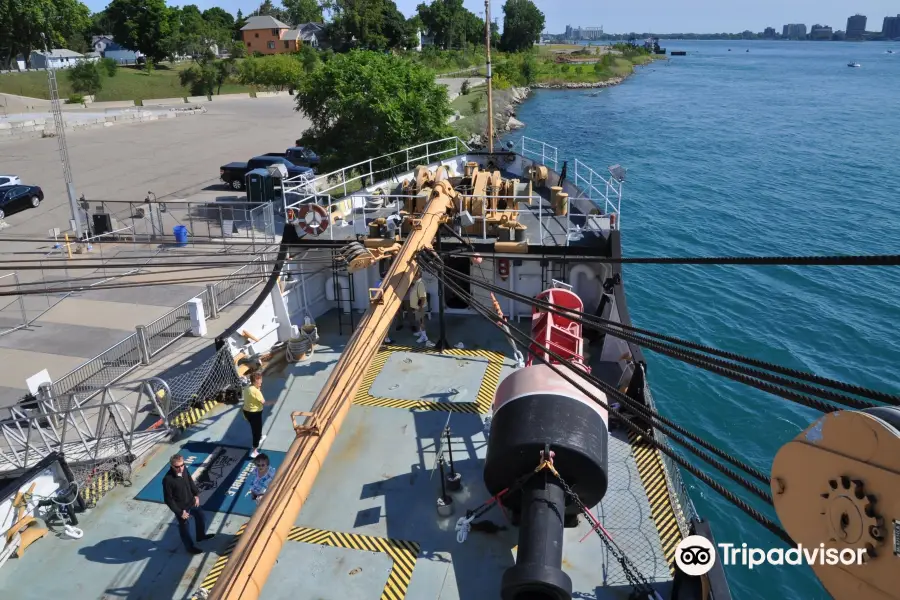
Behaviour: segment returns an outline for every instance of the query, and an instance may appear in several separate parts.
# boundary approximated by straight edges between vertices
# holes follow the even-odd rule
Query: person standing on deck
[[[415,324],[417,339],[416,341],[421,344],[425,344],[429,348],[434,347],[434,343],[428,340],[425,324],[426,311],[427,305],[427,289],[420,272],[416,271],[408,296],[409,309]]]
[[[176,454],[170,458],[170,469],[163,479],[163,497],[165,503],[175,515],[178,522],[180,536],[187,551],[192,554],[199,554],[203,552],[192,540],[188,526],[188,521],[192,516],[195,520],[195,531],[197,543],[214,538],[216,534],[206,534],[205,515],[200,507],[199,490],[187,469],[182,455]]]
[[[266,402],[261,392],[262,376],[261,372],[257,371],[250,374],[250,385],[243,390],[243,415],[250,425],[252,437],[252,449],[250,455],[251,458],[256,458],[259,453],[258,449],[265,437],[262,433],[263,419],[263,410],[265,406],[274,404],[275,402]]]

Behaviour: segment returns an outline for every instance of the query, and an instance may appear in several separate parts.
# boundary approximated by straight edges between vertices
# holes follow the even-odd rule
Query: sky
[[[748,29],[758,33],[768,26],[774,27],[780,32],[783,25],[788,23],[821,24],[844,30],[848,16],[858,13],[868,16],[867,31],[880,31],[883,17],[900,14],[900,3],[895,0],[856,0],[842,3],[817,0],[689,0],[648,0],[610,3],[599,0],[533,0],[545,15],[547,33],[563,33],[566,25],[579,26],[603,26],[607,33],[649,32],[662,33],[702,33],[739,32]],[[194,3],[202,9],[218,6],[235,14],[239,8],[246,13],[255,9],[261,2],[254,0],[183,0],[182,4]],[[410,17],[415,11],[415,7],[423,0],[395,0],[399,10]],[[477,14],[484,12],[484,0],[464,0],[465,7]],[[502,25],[502,6],[505,0],[491,0],[492,18],[499,18]],[[86,4],[94,11],[103,10],[107,0],[87,0]],[[172,0],[168,0],[169,4],[179,4]]]

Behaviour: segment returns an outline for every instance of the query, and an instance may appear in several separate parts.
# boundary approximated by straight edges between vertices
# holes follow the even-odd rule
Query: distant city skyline
[[[676,3],[669,0],[645,0],[639,3],[617,3],[605,6],[597,0],[533,0],[546,16],[545,31],[549,33],[563,33],[567,25],[574,27],[603,27],[606,33],[652,32],[657,33],[737,33],[747,30],[760,33],[768,26],[781,32],[784,25],[796,23],[829,25],[836,31],[845,29],[848,17],[858,13],[868,18],[867,30],[880,31],[884,17],[900,14],[900,4],[895,0],[856,0],[844,3],[823,3],[819,0],[761,0],[743,5],[737,5],[719,0],[684,0]],[[166,0],[171,5],[195,4],[202,10],[216,6],[235,14],[240,9],[246,14],[256,9],[261,2],[256,0]],[[400,11],[408,17],[414,14],[419,3],[431,0],[395,0]],[[484,0],[464,0],[464,7],[477,14],[484,12]],[[491,0],[492,16],[502,22],[504,0]],[[102,10],[108,4],[108,0],[85,0],[86,5],[94,12]],[[271,0],[277,5],[281,0]]]

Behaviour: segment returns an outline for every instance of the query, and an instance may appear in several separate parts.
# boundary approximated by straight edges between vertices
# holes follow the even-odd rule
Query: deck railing
[[[188,301],[180,305],[136,332],[52,383],[52,391],[55,397],[76,393],[89,400],[104,388],[120,380],[187,334],[191,329]],[[219,311],[230,305],[264,280],[268,273],[267,265],[262,262],[263,254],[242,267],[197,296],[203,303],[205,315],[210,315],[213,304]],[[215,297],[210,299],[210,289]]]
[[[452,157],[470,150],[467,144],[457,137],[450,137],[417,145],[354,164],[326,174],[320,175],[311,180],[303,176],[284,180],[283,185],[284,206],[285,210],[294,208],[307,203],[323,200],[330,216],[332,212],[333,192],[337,192],[340,198],[344,198],[361,188],[372,185],[377,181],[406,172],[420,164],[428,165],[444,157]],[[333,230],[329,227],[329,234],[333,240]]]
[[[529,158],[549,167],[556,171],[558,164],[558,148],[539,140],[523,136],[521,140],[521,152],[522,156]]]

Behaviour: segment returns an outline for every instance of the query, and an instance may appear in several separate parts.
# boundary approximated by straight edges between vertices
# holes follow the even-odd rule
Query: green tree
[[[244,84],[270,90],[282,90],[296,87],[302,76],[302,66],[301,61],[290,55],[279,54],[269,56],[248,58],[242,62],[239,71],[239,80]]]
[[[237,40],[233,40],[227,47],[229,54],[232,59],[238,59],[243,58],[247,56],[247,50],[243,42]]]
[[[31,51],[65,47],[67,40],[83,35],[90,25],[90,10],[78,0],[0,0],[0,62],[5,67],[10,66],[17,55],[22,54],[30,67]]]
[[[317,0],[282,0],[288,22],[293,25],[298,25],[311,22],[319,23],[324,22],[322,8]]]
[[[218,29],[222,29],[231,30],[235,23],[235,18],[230,13],[219,7],[212,7],[202,12],[203,19],[211,26]]]
[[[300,47],[299,56],[304,73],[312,73],[322,62],[319,56],[319,52],[310,46],[304,45]]]
[[[92,61],[80,60],[75,66],[67,70],[67,73],[72,89],[80,94],[94,95],[102,89],[102,83],[100,71],[97,64]]]
[[[251,16],[271,16],[281,21],[287,20],[288,18],[285,10],[274,5],[271,0],[263,0],[263,1],[258,8]]]
[[[483,45],[485,36],[483,20],[463,6],[463,0],[432,0],[431,4],[420,3],[417,8],[417,14],[423,26],[434,37],[436,46],[444,49],[459,48],[465,48],[470,44]]]
[[[392,0],[335,0],[331,7],[332,21],[327,28],[328,36],[338,48],[346,49],[357,48],[380,50],[399,48],[409,48],[415,46],[415,32]]]
[[[544,15],[531,0],[507,0],[503,7],[504,17],[503,31],[500,42],[500,49],[509,52],[516,52],[529,49],[540,39],[540,33],[544,30],[545,19]]]
[[[448,100],[446,87],[435,82],[433,72],[406,59],[393,55],[368,51],[354,51],[344,54],[337,54],[321,67],[303,79],[297,92],[297,110],[303,112],[313,123],[304,135],[304,144],[315,148],[325,157],[326,167],[356,162],[451,134],[447,121],[452,113]]]
[[[164,0],[114,0],[105,8],[112,30],[111,32],[117,42],[128,48],[139,51],[151,61],[161,61],[171,52],[169,38],[173,31],[171,11],[166,5]]]

